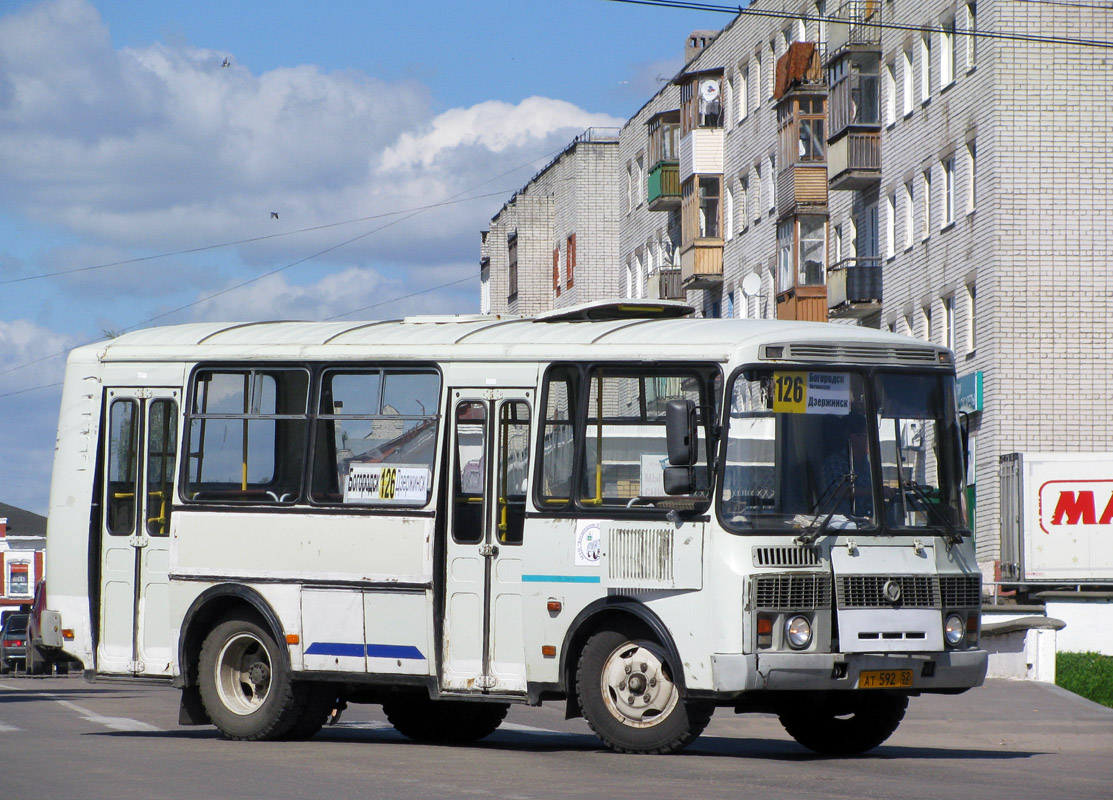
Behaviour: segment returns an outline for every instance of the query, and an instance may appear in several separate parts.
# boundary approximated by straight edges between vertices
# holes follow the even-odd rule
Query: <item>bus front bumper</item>
[[[918,654],[914,653],[886,654],[840,654],[775,652],[755,654],[712,654],[712,687],[717,694],[769,690],[851,690],[859,688],[859,677],[863,671],[881,671],[912,670],[912,686],[902,687],[913,693],[961,690],[981,685],[984,681],[988,663],[988,653],[981,649]]]

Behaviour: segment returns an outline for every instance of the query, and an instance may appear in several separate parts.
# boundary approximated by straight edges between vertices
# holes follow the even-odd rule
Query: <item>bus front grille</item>
[[[938,608],[940,597],[938,576],[926,575],[841,575],[837,582],[837,599],[839,608],[891,608],[897,606],[908,608]],[[899,587],[899,592],[895,591],[891,586]]]
[[[809,573],[807,574],[761,575],[754,578],[754,603],[757,608],[763,610],[801,610],[829,608],[831,604],[831,577],[825,573]]]

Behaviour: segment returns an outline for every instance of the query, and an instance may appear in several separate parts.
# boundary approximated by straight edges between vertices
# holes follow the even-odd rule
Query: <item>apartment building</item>
[[[815,0],[756,0],[716,35],[691,35],[686,66],[621,128],[609,184],[615,188],[617,253],[609,269],[608,294],[578,293],[576,302],[612,296],[684,298],[706,316],[773,317],[876,326],[950,346],[956,353],[960,400],[971,432],[970,494],[980,562],[987,577],[1010,577],[1011,564],[1001,564],[999,458],[1016,451],[1113,451],[1110,399],[1113,395],[1113,268],[1108,259],[1113,228],[1113,61],[1099,44],[1113,39],[1113,14],[1090,5],[1008,0],[855,0],[838,6]],[[550,281],[546,303],[560,302]]]
[[[481,233],[480,285],[482,313],[531,314],[619,294],[619,277],[614,267],[620,258],[617,219],[619,191],[614,179],[618,171],[618,130],[606,128],[591,128],[579,136],[508,201],[492,219],[489,229]]]

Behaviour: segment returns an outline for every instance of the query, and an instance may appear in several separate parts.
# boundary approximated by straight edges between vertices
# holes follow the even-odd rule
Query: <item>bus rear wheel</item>
[[[211,630],[202,644],[199,665],[199,688],[204,707],[211,720],[226,738],[240,740],[264,740],[281,738],[291,730],[301,717],[306,700],[306,694],[296,691],[291,679],[286,655],[267,628],[254,615],[233,611]]]
[[[432,700],[427,695],[407,694],[394,697],[384,701],[382,705],[385,715],[398,732],[411,739],[425,743],[464,744],[480,740],[494,732],[502,722],[510,708],[508,704],[499,703],[444,700]]]
[[[903,694],[879,694],[868,697],[829,698],[812,705],[805,703],[781,713],[779,717],[784,728],[798,743],[815,752],[826,755],[854,755],[866,752],[880,745],[894,733],[904,716],[909,698]]]
[[[640,631],[631,628],[627,630],[605,630],[595,634],[588,640],[581,654],[577,671],[577,690],[581,708],[591,728],[608,747],[622,753],[672,753],[681,750],[701,734],[711,718],[714,708],[710,704],[687,702],[681,698],[663,648]]]

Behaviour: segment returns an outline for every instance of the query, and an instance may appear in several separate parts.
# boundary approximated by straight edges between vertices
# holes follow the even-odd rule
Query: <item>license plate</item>
[[[913,669],[900,669],[898,670],[866,670],[861,672],[859,677],[858,688],[866,689],[905,688],[913,686]]]

